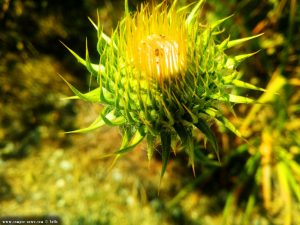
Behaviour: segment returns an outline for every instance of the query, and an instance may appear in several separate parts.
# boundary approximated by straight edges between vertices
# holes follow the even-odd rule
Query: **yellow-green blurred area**
[[[206,225],[225,224],[300,225],[300,29],[300,2],[296,0],[246,0],[206,1],[202,11],[202,25],[235,14],[219,28],[226,30],[215,38],[220,41],[229,36],[233,39],[264,33],[264,35],[227,53],[254,52],[260,49],[259,53],[244,62],[240,67],[244,80],[267,90],[261,93],[250,91],[244,95],[258,99],[260,103],[252,105],[235,105],[232,110],[224,108],[224,112],[232,123],[240,130],[244,138],[237,137],[224,128],[213,126],[220,145],[220,162],[203,160],[201,154],[214,155],[210,146],[199,145],[199,156],[196,156],[195,176],[185,156],[178,151],[176,156],[172,155],[163,179],[160,184],[161,155],[158,149],[153,160],[148,162],[144,143],[128,154],[123,156],[114,165],[114,158],[104,156],[117,150],[121,143],[120,133],[116,127],[107,127],[85,134],[66,134],[64,132],[88,126],[101,112],[101,105],[62,99],[73,94],[58,74],[83,91],[88,91],[91,85],[88,72],[83,69],[60,42],[67,44],[81,56],[85,55],[85,42],[87,37],[91,58],[97,62],[99,56],[96,52],[97,34],[87,17],[97,21],[97,12],[104,30],[109,36],[123,14],[124,2],[104,0],[38,0],[0,0],[0,216],[32,216],[55,215],[61,218],[63,224],[113,224],[150,225],[173,224]],[[129,0],[130,8],[133,12],[141,1]],[[192,2],[181,0],[178,4],[183,5]],[[233,90],[240,93],[244,90]]]

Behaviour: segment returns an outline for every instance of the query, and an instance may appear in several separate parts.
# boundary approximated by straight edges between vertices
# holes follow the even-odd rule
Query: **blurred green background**
[[[201,14],[203,24],[234,14],[221,28],[227,29],[219,37],[220,42],[229,35],[232,39],[264,33],[264,35],[228,53],[261,51],[240,66],[244,80],[266,89],[265,93],[249,92],[243,94],[258,99],[266,104],[234,106],[235,116],[225,107],[224,112],[243,134],[245,140],[236,137],[224,128],[214,127],[221,147],[221,167],[213,161],[203,160],[201,153],[197,158],[195,178],[187,164],[187,160],[181,152],[171,158],[165,176],[159,188],[159,177],[161,165],[159,151],[153,161],[148,162],[145,147],[142,143],[134,152],[121,158],[114,167],[110,168],[113,159],[101,157],[117,149],[121,139],[117,128],[106,127],[91,133],[76,135],[65,135],[65,131],[87,126],[101,112],[101,106],[78,101],[61,100],[72,93],[58,75],[62,75],[81,90],[88,91],[90,84],[89,75],[58,41],[62,41],[81,55],[85,55],[85,39],[89,39],[89,49],[92,59],[98,60],[95,47],[97,35],[87,17],[97,21],[97,11],[104,30],[109,35],[123,14],[124,2],[104,0],[50,0],[0,0],[0,216],[58,215],[65,224],[175,224],[204,225],[227,224],[276,224],[295,225],[300,224],[300,47],[300,3],[295,0],[207,0]],[[133,12],[141,1],[129,0],[130,8]],[[212,151],[199,144],[200,152],[209,155]],[[192,2],[181,0],[178,4],[183,5]]]

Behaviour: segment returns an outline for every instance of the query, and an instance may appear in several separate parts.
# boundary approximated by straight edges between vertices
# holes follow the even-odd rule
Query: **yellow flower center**
[[[174,76],[180,73],[181,65],[184,62],[180,62],[180,58],[179,47],[177,41],[171,40],[167,37],[162,35],[153,34],[149,35],[138,43],[137,57],[134,59],[136,67],[141,71],[144,71],[147,76],[154,76],[160,78],[164,78],[168,76]]]
[[[133,17],[128,17],[126,22],[127,24],[126,29],[127,27],[126,45],[127,59],[131,65],[133,65],[140,75],[146,78],[154,78],[160,81],[181,75],[183,75],[186,69],[187,53],[187,33],[184,24],[184,16],[174,11],[168,11],[164,8],[154,8],[150,11],[148,7],[142,9]]]

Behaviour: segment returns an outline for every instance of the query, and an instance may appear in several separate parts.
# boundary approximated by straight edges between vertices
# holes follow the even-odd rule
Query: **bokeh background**
[[[228,52],[232,54],[251,52],[261,49],[259,53],[244,62],[240,67],[244,80],[266,89],[265,93],[249,91],[243,94],[260,100],[263,104],[234,106],[235,115],[224,106],[224,112],[230,120],[243,133],[244,139],[238,138],[223,127],[213,126],[220,144],[221,166],[213,160],[213,151],[199,143],[200,152],[196,160],[196,177],[192,172],[184,155],[179,152],[176,156],[172,156],[165,176],[160,185],[159,180],[161,164],[159,151],[155,153],[155,159],[148,163],[144,144],[140,145],[136,150],[124,156],[112,167],[113,159],[101,157],[119,148],[121,137],[117,128],[108,127],[86,134],[67,135],[63,132],[84,127],[94,120],[101,110],[101,106],[79,101],[62,100],[71,93],[66,84],[58,77],[59,73],[82,91],[88,91],[91,84],[89,75],[76,61],[59,41],[63,42],[84,57],[86,37],[88,41],[91,58],[97,60],[96,48],[96,32],[87,17],[97,21],[97,12],[105,32],[110,35],[123,14],[124,2],[104,0],[0,0],[0,216],[58,215],[64,224],[133,224],[150,225],[154,224],[204,225],[227,224],[276,224],[295,225],[300,224],[300,40],[300,3],[295,0],[207,0],[201,14],[203,24],[235,14],[220,27],[226,30],[217,37],[218,42],[229,36],[234,39],[264,33],[264,35]],[[130,8],[133,12],[141,1],[129,0]],[[190,4],[189,0],[180,0],[179,5]],[[240,93],[245,90],[234,90]]]

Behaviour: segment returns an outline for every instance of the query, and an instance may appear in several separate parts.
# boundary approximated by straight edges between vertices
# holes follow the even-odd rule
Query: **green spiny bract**
[[[219,109],[220,103],[232,104],[237,103],[251,103],[255,101],[246,97],[233,95],[227,92],[228,87],[240,87],[257,90],[264,90],[239,79],[239,73],[236,69],[241,61],[255,53],[246,54],[235,56],[228,56],[224,51],[229,48],[249,40],[258,36],[234,40],[227,39],[216,45],[215,38],[218,27],[226,18],[218,21],[210,25],[200,26],[198,15],[203,1],[199,1],[193,8],[187,7],[176,9],[176,1],[168,8],[165,3],[153,7],[143,6],[134,14],[129,14],[127,1],[125,1],[125,15],[110,38],[103,33],[99,20],[97,25],[91,21],[97,31],[98,37],[97,49],[100,56],[99,64],[94,64],[90,61],[88,48],[84,59],[67,47],[80,63],[85,66],[98,83],[99,87],[87,93],[83,94],[67,82],[76,96],[71,98],[78,98],[91,102],[103,104],[105,107],[99,116],[89,127],[74,131],[73,133],[90,131],[101,127],[106,124],[120,127],[123,133],[123,141],[119,150],[114,153],[118,156],[134,149],[143,139],[147,140],[148,147],[147,152],[150,160],[155,147],[159,141],[162,147],[162,166],[161,177],[164,174],[171,150],[171,142],[179,140],[189,159],[189,164],[194,168],[194,157],[195,153],[193,131],[198,129],[210,143],[214,150],[218,153],[218,146],[216,138],[210,127],[210,122],[215,121],[221,123],[237,135],[241,136],[237,129],[224,117]]]

